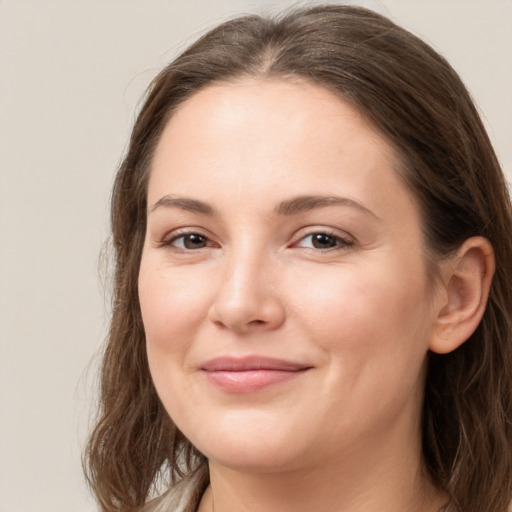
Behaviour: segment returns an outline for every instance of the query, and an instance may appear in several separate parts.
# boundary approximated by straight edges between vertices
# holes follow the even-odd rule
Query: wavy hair
[[[466,239],[477,234],[487,238],[495,250],[496,270],[484,316],[475,333],[458,349],[446,355],[429,354],[422,422],[424,464],[437,485],[445,489],[463,512],[505,512],[512,494],[512,214],[506,183],[496,156],[470,95],[451,66],[427,44],[381,15],[360,7],[329,5],[295,10],[276,17],[246,16],[226,22],[207,33],[168,65],[152,82],[133,129],[128,150],[117,173],[111,201],[111,223],[115,265],[112,318],[101,373],[100,407],[97,424],[90,437],[84,459],[88,480],[104,512],[133,512],[141,509],[148,500],[157,479],[170,483],[207,464],[205,460],[174,425],[158,399],[149,371],[137,287],[137,281],[146,226],[146,195],[152,155],[167,122],[183,101],[210,84],[252,77],[298,77],[326,87],[357,108],[386,138],[401,158],[399,171],[420,206],[427,251],[435,271],[435,261],[456,249]]]

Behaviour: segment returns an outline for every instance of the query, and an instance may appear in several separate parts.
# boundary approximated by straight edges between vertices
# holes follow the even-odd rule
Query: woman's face
[[[177,426],[212,463],[261,471],[299,468],[329,459],[386,449],[397,443],[417,447],[426,355],[434,328],[435,302],[426,269],[420,220],[415,202],[395,171],[397,161],[390,146],[351,106],[320,86],[297,81],[251,81],[211,86],[189,98],[170,119],[156,150],[149,181],[147,230],[139,277],[139,291],[150,368],[159,397]]]

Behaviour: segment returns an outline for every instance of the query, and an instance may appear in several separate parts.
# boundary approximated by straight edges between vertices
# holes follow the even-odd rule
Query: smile
[[[213,359],[202,365],[201,370],[205,375],[208,382],[222,391],[235,394],[252,393],[297,378],[312,367],[299,363],[277,359],[251,356],[244,358],[225,357]]]

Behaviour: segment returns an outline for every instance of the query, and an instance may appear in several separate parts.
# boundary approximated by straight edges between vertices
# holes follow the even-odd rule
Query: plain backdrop
[[[108,304],[99,275],[98,257],[107,233],[109,192],[115,170],[125,147],[139,97],[155,73],[179,51],[206,29],[229,16],[244,12],[265,12],[290,4],[286,1],[222,0],[0,0],[0,390],[0,512],[80,512],[94,509],[83,482],[80,457],[94,397],[97,361],[93,358],[102,343],[108,319]],[[477,101],[506,172],[512,178],[512,30],[512,0],[377,0],[358,3],[377,9],[424,38],[448,58],[461,75]]]

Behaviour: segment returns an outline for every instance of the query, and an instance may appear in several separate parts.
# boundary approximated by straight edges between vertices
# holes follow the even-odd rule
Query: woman
[[[113,317],[102,371],[101,414],[87,451],[89,481],[104,511],[389,511],[505,512],[511,499],[512,340],[511,207],[503,175],[470,96],[451,67],[427,45],[381,16],[361,8],[319,5],[272,20],[254,16],[231,20],[203,36],[156,77],[135,125],[128,151],[116,178],[112,201],[112,224],[116,263]]]

